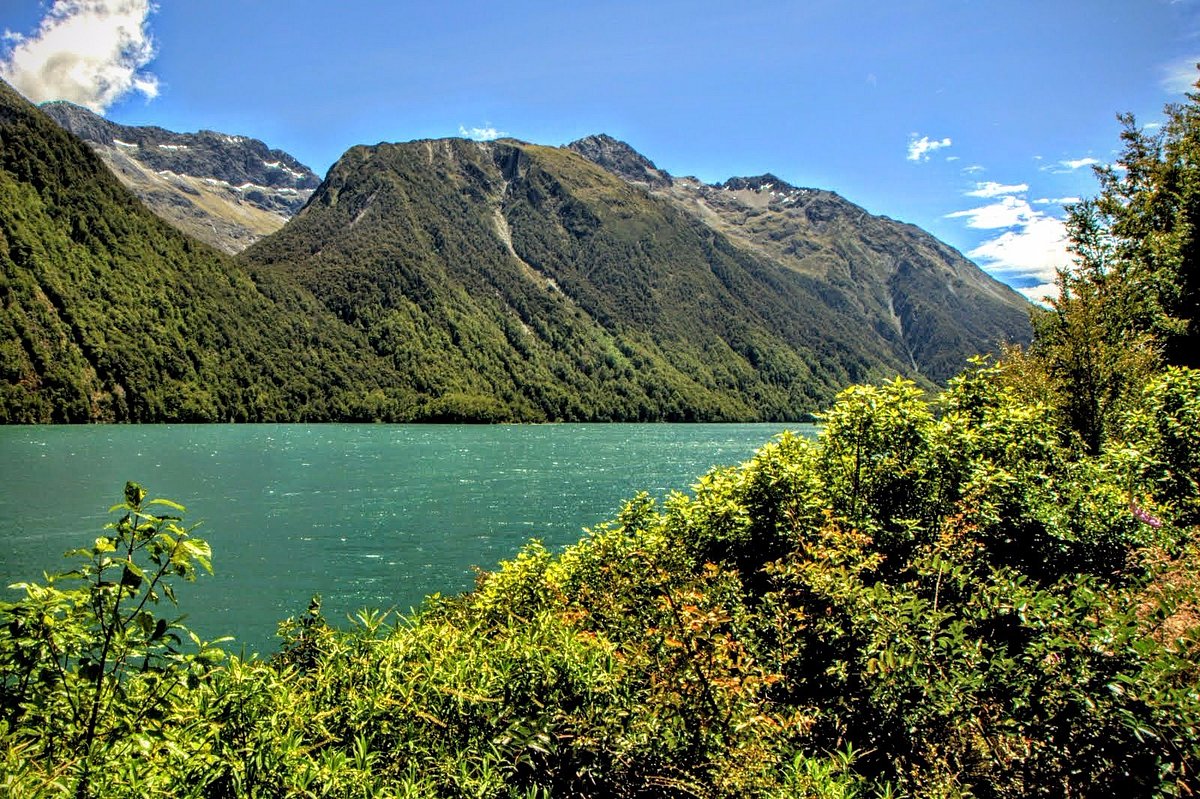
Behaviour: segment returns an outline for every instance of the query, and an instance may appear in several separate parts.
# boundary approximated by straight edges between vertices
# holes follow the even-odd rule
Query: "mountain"
[[[60,125],[88,143],[120,180],[156,213],[181,230],[228,253],[236,253],[263,236],[279,229],[307,200],[321,180],[311,170],[283,151],[268,148],[262,141],[205,130],[187,135],[158,128],[116,125],[82,107],[65,102],[51,102],[40,108]]]
[[[594,163],[632,183],[660,189],[671,186],[674,181],[669,174],[659,169],[647,158],[625,143],[603,133],[578,140],[568,145],[568,149],[578,153]]]
[[[1031,335],[1028,302],[953,249],[917,227],[871,213],[828,190],[795,187],[772,175],[732,178],[719,185],[707,185],[691,177],[674,178],[626,144],[602,134],[575,141],[567,147],[658,198],[666,199],[745,251],[798,274],[811,277],[824,285],[823,296],[832,306],[864,318],[912,369],[940,384],[958,371],[969,356],[992,349],[998,341],[1027,341]]]
[[[545,147],[512,140],[479,142],[451,139],[354,147],[336,164],[304,209],[284,228],[243,253],[264,274],[296,281],[371,342],[375,352],[429,393],[499,403],[495,413],[563,418],[780,419],[815,411],[848,383],[908,375],[930,384],[950,374],[939,359],[943,341],[957,353],[988,351],[1000,341],[1028,338],[1027,306],[1015,293],[969,294],[980,316],[1000,320],[982,333],[955,324],[950,312],[923,313],[922,299],[899,293],[899,308],[882,313],[859,292],[883,291],[874,278],[855,283],[858,255],[884,259],[872,246],[891,254],[894,284],[960,279],[944,264],[954,253],[942,245],[935,263],[925,255],[937,242],[892,223],[903,236],[894,241],[836,241],[851,278],[839,281],[835,264],[823,272],[785,263],[747,236],[691,210],[670,193],[675,182],[646,160],[607,138],[570,148]],[[842,230],[832,213],[820,231]]]
[[[410,395],[387,369],[371,358],[367,343],[303,292],[287,284],[251,280],[245,269],[231,258],[183,235],[146,209],[83,142],[62,129],[0,81],[0,422],[197,421],[377,418],[371,405]]]
[[[955,253],[916,229],[870,215],[829,192],[793,189],[768,177],[734,180],[718,188],[671,176],[621,142],[601,136],[561,149],[508,140],[482,143],[455,139],[355,147],[348,151],[287,224],[234,259],[176,230],[145,207],[103,163],[192,186],[264,186],[278,193],[242,191],[236,204],[284,216],[311,179],[297,163],[257,142],[212,133],[186,134],[116,126],[73,107],[53,103],[41,113],[0,83],[0,421],[384,420],[389,421],[704,420],[795,420],[824,407],[845,384],[908,375],[931,387],[951,372],[951,359],[1029,335],[1023,305],[1000,290],[989,297]],[[207,196],[196,206],[227,213]],[[86,134],[99,155],[67,130]]]

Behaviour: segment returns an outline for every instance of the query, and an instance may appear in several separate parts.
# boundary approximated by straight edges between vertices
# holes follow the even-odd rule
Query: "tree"
[[[1123,324],[1150,333],[1160,342],[1163,356],[1169,365],[1200,367],[1200,332],[1196,319],[1198,307],[1197,262],[1200,252],[1196,226],[1200,219],[1200,93],[1191,92],[1186,103],[1167,105],[1164,111],[1166,122],[1157,132],[1138,127],[1133,114],[1121,114],[1123,150],[1114,164],[1095,168],[1101,194],[1073,208],[1068,226],[1085,271],[1097,271],[1119,282]]]
[[[1036,318],[1034,351],[1055,389],[1067,426],[1079,436],[1086,451],[1097,453],[1132,398],[1137,396],[1150,375],[1169,365],[1193,367],[1200,365],[1200,328],[1197,324],[1197,259],[1200,255],[1196,224],[1200,219],[1200,93],[1188,93],[1188,102],[1165,107],[1166,123],[1156,131],[1139,128],[1132,113],[1119,115],[1123,148],[1115,163],[1094,168],[1101,188],[1097,196],[1070,207],[1067,226],[1076,263],[1058,272],[1059,296],[1051,302],[1051,311]]]

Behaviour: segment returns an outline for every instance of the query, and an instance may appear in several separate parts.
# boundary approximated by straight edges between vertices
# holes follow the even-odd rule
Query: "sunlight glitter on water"
[[[210,426],[0,427],[0,527],[6,540],[0,551],[0,579],[4,585],[67,566],[59,554],[96,537],[127,479],[139,480],[154,495],[181,501],[188,509],[187,520],[205,522],[198,532],[212,544],[215,573],[177,591],[192,626],[209,638],[231,633],[252,649],[271,651],[277,622],[302,612],[313,593],[322,593],[327,617],[335,623],[362,606],[415,607],[430,593],[452,594],[472,587],[475,567],[492,568],[535,536],[555,548],[578,540],[583,530],[614,516],[623,501],[644,489],[661,498],[671,490],[685,490],[712,466],[741,463],[786,425],[545,425],[541,426],[217,425]]]

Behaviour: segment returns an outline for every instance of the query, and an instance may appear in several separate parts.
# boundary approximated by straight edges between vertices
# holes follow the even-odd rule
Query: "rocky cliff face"
[[[598,134],[578,140],[568,145],[568,149],[578,153],[594,163],[630,182],[642,184],[659,189],[669,187],[672,182],[671,176],[664,171],[660,170],[648,159],[623,142],[604,134]]]
[[[183,231],[229,253],[236,253],[281,226],[303,206],[320,181],[317,175],[283,151],[272,149],[259,140],[209,131],[185,134],[154,127],[133,127],[114,124],[81,107],[62,102],[44,104],[41,109],[61,126],[87,142],[126,186],[132,189],[149,208]]]
[[[567,147],[655,196],[668,201],[747,252],[822,283],[827,301],[862,314],[882,337],[896,346],[914,370],[940,383],[961,369],[968,356],[991,349],[1000,341],[1026,342],[1031,334],[1028,301],[951,248],[915,226],[872,214],[830,190],[796,187],[771,174],[733,178],[713,186],[691,178],[678,178],[656,169],[628,145],[604,136],[593,136]]]

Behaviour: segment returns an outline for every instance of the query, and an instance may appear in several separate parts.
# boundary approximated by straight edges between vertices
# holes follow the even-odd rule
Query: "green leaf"
[[[126,502],[129,506],[135,508],[139,507],[147,495],[146,491],[140,484],[131,481],[126,483],[124,494]]]
[[[144,580],[141,570],[132,564],[126,564],[122,572],[121,585],[137,590],[143,584]]]
[[[135,622],[144,634],[149,635],[157,629],[153,615],[146,611],[141,611],[136,615]],[[159,622],[161,623],[164,621],[160,619]]]
[[[165,619],[160,618],[155,625],[154,630],[150,637],[150,641],[156,641],[162,638],[166,632],[167,628],[167,623]]]

